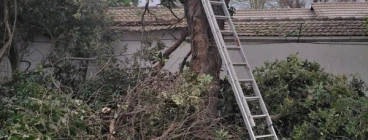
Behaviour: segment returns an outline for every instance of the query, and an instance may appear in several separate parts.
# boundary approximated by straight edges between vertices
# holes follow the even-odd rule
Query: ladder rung
[[[264,118],[268,116],[265,114],[261,114],[263,115],[253,115],[252,117],[257,119],[258,118]]]
[[[238,63],[233,63],[234,66],[246,66],[247,64],[248,63],[236,62]]]
[[[220,30],[221,33],[225,35],[233,35],[235,33],[233,31],[229,30]]]
[[[222,5],[224,3],[220,1],[210,1],[211,4],[216,5]]]
[[[239,50],[241,48],[239,46],[233,45],[226,45],[226,48],[229,50]]]
[[[256,140],[258,138],[265,138],[270,137],[274,137],[274,135],[272,134],[268,134],[270,135],[263,135],[255,136]]]
[[[268,138],[278,139],[277,135],[272,125],[272,120],[269,119],[269,115],[266,108],[258,87],[244,53],[240,51],[245,49],[241,47],[235,27],[232,21],[233,18],[231,17],[226,8],[226,4],[224,0],[199,0],[201,1],[210,27],[217,46],[220,52],[221,56],[226,63],[228,72],[232,72],[228,74],[233,81],[232,83],[233,91],[237,93],[235,97],[238,101],[239,109],[241,110],[245,125],[246,125],[251,139]],[[265,122],[272,127],[268,127],[269,132],[264,134],[260,134],[256,135],[252,128],[256,126],[255,119],[267,121]],[[259,103],[263,113],[256,114],[252,115],[251,109],[248,103],[252,103],[257,102]],[[240,78],[235,68],[240,68],[244,69],[245,67],[246,72],[251,74],[249,77],[242,77]],[[242,89],[243,86],[238,84],[245,84],[253,88],[254,93],[246,93]],[[222,29],[217,25],[219,21],[227,22],[229,28]],[[233,53],[237,54],[238,52],[241,56],[242,60],[232,61]],[[215,12],[213,8],[220,8],[224,13],[222,14]]]
[[[216,19],[224,20],[229,19],[228,16],[224,16],[216,15],[216,17],[215,15]]]
[[[241,82],[253,82],[253,79],[238,79],[240,83]]]
[[[252,97],[245,97],[246,100],[251,101],[257,100],[260,99],[258,96],[254,96]]]
[[[227,46],[226,48],[229,50],[239,50],[242,49],[238,46]]]

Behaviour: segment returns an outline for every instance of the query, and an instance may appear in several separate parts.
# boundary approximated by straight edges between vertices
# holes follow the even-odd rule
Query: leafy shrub
[[[366,90],[364,82],[354,76],[350,82],[345,75],[338,76],[325,72],[318,63],[299,59],[296,54],[288,56],[286,60],[277,60],[274,62],[266,62],[264,66],[255,69],[254,74],[265,102],[271,115],[278,116],[273,122],[279,136],[287,138],[300,139],[342,139],[346,138],[355,139],[363,139],[367,138],[368,132],[367,128],[368,120],[368,114],[367,110],[368,102],[368,98],[363,94]],[[242,121],[233,96],[229,97],[229,85],[223,87],[222,102],[220,102],[220,110],[227,121],[239,125]],[[224,84],[228,84],[225,80]]]
[[[56,139],[60,138],[73,139],[90,138],[92,139],[99,134],[100,129],[98,125],[96,126],[92,125],[96,118],[93,111],[81,100],[73,99],[68,95],[66,95],[54,87],[50,85],[54,81],[49,77],[45,76],[42,72],[39,71],[31,74],[20,74],[16,76],[14,81],[8,85],[0,86],[1,99],[0,106],[3,110],[0,110],[0,139],[8,139],[12,140],[23,139]]]

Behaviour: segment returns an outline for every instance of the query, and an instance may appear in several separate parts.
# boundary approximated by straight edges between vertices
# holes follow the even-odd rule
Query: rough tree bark
[[[212,34],[203,8],[200,0],[188,0],[184,2],[184,8],[186,16],[188,27],[189,35],[191,39],[191,48],[192,56],[190,66],[191,71],[200,74],[208,74],[212,76],[213,80],[210,85],[210,88],[205,92],[203,94],[205,101],[202,107],[206,107],[205,111],[199,115],[199,119],[204,119],[213,118],[217,117],[217,110],[216,108],[217,96],[219,92],[219,76],[221,68],[222,61],[217,48],[213,40]],[[224,24],[223,23],[219,23],[221,27],[219,28],[223,28]],[[226,0],[227,4],[230,0]]]

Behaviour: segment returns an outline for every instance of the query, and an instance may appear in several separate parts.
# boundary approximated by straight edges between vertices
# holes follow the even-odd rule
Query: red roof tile
[[[347,18],[312,18],[314,19],[302,20],[277,20],[279,21],[272,20],[268,20],[250,21],[252,20],[241,22],[234,22],[239,36],[300,36],[360,36],[365,34],[364,23],[363,19]]]
[[[368,2],[343,2],[341,3],[316,3],[312,4],[312,8],[319,17],[363,17],[367,17],[368,15]]]
[[[240,36],[293,36],[297,35],[306,36],[360,36],[365,35],[364,18],[368,16],[368,2],[361,3],[318,3],[312,4],[312,9],[272,9],[250,10],[237,10],[233,17],[234,24]],[[146,14],[144,18],[144,26],[146,31],[159,30],[174,28],[186,27],[186,22],[183,9],[174,9],[173,11],[177,17],[173,16],[171,12],[166,8],[163,7],[159,8],[151,8],[149,13]],[[138,8],[114,8],[109,11],[114,17],[115,23],[112,28],[117,30],[128,31],[142,31],[142,22],[141,20],[144,9]]]
[[[152,30],[160,30],[169,28],[184,27],[186,26],[186,21],[184,18],[184,10],[179,8],[171,10],[173,11],[173,12],[177,17],[173,16],[169,9],[163,7],[161,8],[150,8],[148,13],[148,11],[147,11],[144,17],[144,22],[142,22],[142,16],[144,12],[144,9],[140,8],[114,8],[110,10],[109,11],[109,12],[113,17],[115,24],[113,24],[113,29],[133,31],[138,31],[142,30],[142,23],[144,23],[145,30],[149,31]]]
[[[315,16],[312,12],[311,10],[307,9],[257,9],[259,10],[253,9],[255,10],[239,10],[234,14],[233,18],[238,19],[279,19],[292,18],[290,19],[297,18],[311,18]]]

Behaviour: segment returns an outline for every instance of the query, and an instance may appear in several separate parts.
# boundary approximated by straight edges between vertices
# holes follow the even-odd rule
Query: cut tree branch
[[[141,17],[142,26],[142,30],[144,33],[145,29],[145,26],[144,21],[145,23],[144,19],[146,12],[150,13],[149,9],[149,5],[150,1],[148,0],[146,0],[145,8],[143,13]]]
[[[182,43],[183,42],[185,41],[187,36],[188,36],[188,30],[186,27],[182,32],[180,37],[179,40],[178,40],[169,48],[165,51],[163,55],[164,57],[164,58],[171,55]],[[158,64],[154,67],[158,70],[163,68],[164,64],[163,62],[158,62]]]
[[[192,52],[192,50],[190,50],[186,56],[184,58],[181,64],[179,70],[180,68],[180,73],[182,73],[185,66],[187,60],[191,54]]]
[[[164,130],[163,134],[159,137],[152,140],[163,140],[168,139],[168,137],[170,133],[171,132],[179,125],[176,123],[172,123],[169,128],[165,131]]]
[[[178,48],[182,43],[182,41],[183,43],[188,35],[188,31],[186,27],[182,32],[180,37],[178,41],[174,43],[171,47],[166,50],[163,55],[166,56],[168,56]]]

